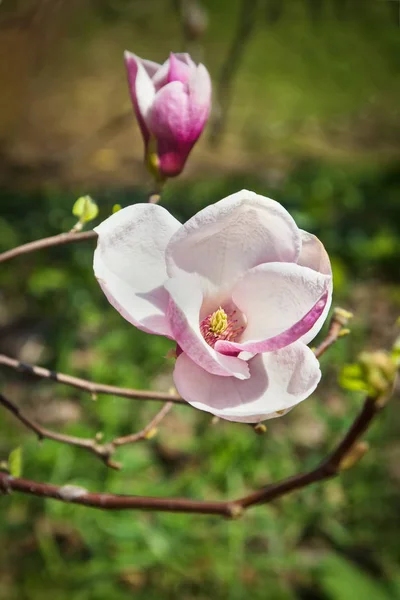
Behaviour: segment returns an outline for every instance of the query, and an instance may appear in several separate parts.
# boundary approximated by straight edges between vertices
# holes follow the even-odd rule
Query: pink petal
[[[247,325],[239,342],[218,341],[214,348],[219,352],[232,353],[232,351],[265,352],[279,349],[291,344],[299,339],[310,330],[321,315],[328,300],[328,290],[331,278],[306,267],[302,267],[294,263],[267,263],[256,267],[247,272],[236,284],[232,293],[232,300],[247,318]]]
[[[156,137],[167,138],[179,145],[193,145],[202,131],[210,109],[210,90],[208,86],[209,78],[205,77],[203,70],[200,70],[200,77],[197,77],[197,70],[187,85],[179,81],[173,81],[162,88],[156,95],[150,117],[150,127]]]
[[[99,236],[94,258],[94,268],[95,274],[107,298],[123,317],[138,328],[148,332],[172,337],[166,316],[169,297],[163,286],[167,277],[165,261],[165,249],[170,237],[181,227],[180,223],[161,206],[150,204],[137,204],[121,210],[109,217],[95,229]]]
[[[321,329],[328,315],[332,300],[332,294],[333,284],[331,267],[329,257],[323,245],[317,237],[307,232],[300,230],[302,238],[302,247],[298,262],[299,265],[306,266],[319,272],[329,275],[331,278],[328,290],[328,298],[322,314],[311,329],[304,335],[300,339],[303,343],[307,344],[311,342]]]
[[[249,361],[250,379],[242,380],[231,377],[221,377],[208,373],[183,354],[178,357],[174,372],[174,383],[180,395],[194,407],[231,421],[253,423],[280,416],[280,411],[288,412],[291,408],[308,397],[316,388],[321,376],[318,360],[310,349],[299,341],[279,351],[258,355]]]
[[[200,332],[200,312],[203,301],[203,295],[199,280],[196,276],[183,275],[179,277],[169,279],[164,285],[170,296],[168,311],[169,324],[174,338],[184,353],[188,354],[193,361],[207,371],[223,377],[232,376],[244,379],[248,377],[248,366],[246,362],[234,356],[225,356],[217,352],[207,344]]]
[[[167,249],[167,272],[172,276],[182,273],[199,273],[207,290],[207,295],[212,296],[222,290],[230,291],[236,280],[253,267],[260,264],[275,261],[296,262],[300,253],[301,243],[299,231],[294,221],[287,211],[278,203],[270,199],[246,190],[242,190],[204,209],[188,221],[172,238]]]
[[[147,123],[149,112],[155,97],[155,88],[140,58],[130,52],[124,51],[125,64],[127,69],[129,88],[132,102],[145,143],[147,144],[149,137],[149,133]]]
[[[197,102],[196,98],[191,95],[187,86],[180,81],[172,81],[157,92],[149,117],[148,125],[152,133],[157,140],[157,152],[159,159],[159,168],[162,174],[172,177],[180,173],[183,168],[191,149],[198,138],[207,120],[209,109],[209,104]]]
[[[185,64],[191,68],[195,68],[197,66],[196,65],[188,53],[174,53],[174,57]]]
[[[158,138],[166,138],[176,142],[187,142],[187,132],[190,128],[189,117],[189,98],[183,83],[179,81],[173,81],[165,86],[157,92],[150,116],[150,127],[153,134]]]
[[[181,60],[172,53],[171,54],[169,60],[168,83],[175,81],[180,81],[184,84],[188,80],[191,74],[191,68],[185,62]]]
[[[188,54],[171,53],[169,58],[154,72],[149,74],[152,78],[154,86],[157,91],[170,82],[177,81],[186,82],[189,78],[192,71],[196,70],[196,66]]]

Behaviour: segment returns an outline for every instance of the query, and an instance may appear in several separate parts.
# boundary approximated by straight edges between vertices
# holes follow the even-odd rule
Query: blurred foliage
[[[362,4],[356,0],[259,0],[257,26],[243,55],[241,76],[235,82],[225,153],[230,174],[195,171],[191,180],[173,181],[167,187],[161,203],[183,222],[205,206],[245,187],[283,202],[300,226],[320,236],[331,256],[335,280],[335,303],[350,308],[355,314],[351,335],[339,341],[321,360],[324,377],[315,395],[284,418],[269,422],[266,435],[257,437],[248,426],[223,422],[212,425],[209,416],[186,407],[173,408],[154,439],[120,449],[116,458],[124,464],[121,472],[110,471],[91,454],[47,440],[40,443],[8,414],[0,413],[0,464],[14,454],[25,477],[60,484],[76,484],[92,490],[131,494],[233,499],[246,491],[316,465],[350,424],[363,399],[360,392],[342,392],[337,385],[338,374],[367,346],[388,348],[398,334],[393,327],[400,308],[400,168],[395,159],[383,160],[374,143],[392,141],[399,126],[394,87],[398,57],[398,8],[393,1]],[[400,419],[394,402],[386,408],[367,436],[371,449],[358,466],[334,480],[306,489],[269,506],[261,507],[232,522],[210,517],[132,512],[109,513],[15,495],[1,498],[0,600],[90,600],[246,598],[278,600],[379,600],[400,598],[399,501]],[[93,241],[17,257],[0,269],[0,351],[43,366],[110,384],[167,390],[171,384],[172,361],[165,359],[172,342],[139,331],[129,325],[108,304],[92,274]],[[45,172],[35,190],[21,186],[21,171],[14,167],[0,191],[0,252],[28,241],[70,230],[77,222],[71,211],[76,198],[90,192],[100,209],[95,225],[119,207],[146,200],[148,191],[139,186],[103,185],[102,178],[88,189],[54,185]],[[88,394],[4,370],[0,374],[3,392],[43,425],[81,437],[103,433],[104,441],[140,429],[157,410],[157,404],[100,396],[95,403]],[[179,23],[171,17],[177,4],[157,1],[102,0],[80,4],[74,20],[73,52],[78,70],[90,39],[112,30],[132,40],[134,51],[158,60],[168,40],[180,38]],[[211,16],[205,41],[214,76],[222,64],[240,2],[203,1]],[[251,156],[252,173],[230,158],[238,137]],[[360,160],[359,151],[336,152],[339,137],[370,150],[368,160]],[[102,71],[110,50],[104,37],[104,50],[98,59]],[[14,3],[4,0],[0,8],[13,15]],[[86,96],[75,91],[67,97],[74,109],[76,97]],[[255,158],[279,154],[271,164]],[[306,152],[311,138],[319,151]],[[318,130],[322,120],[326,129],[324,135]]]

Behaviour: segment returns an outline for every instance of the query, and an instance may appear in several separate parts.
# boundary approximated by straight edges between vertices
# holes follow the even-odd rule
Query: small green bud
[[[342,328],[338,335],[339,339],[340,338],[344,337],[350,334],[351,332],[352,331],[348,328]]]
[[[157,435],[158,431],[159,430],[155,427],[153,427],[144,435],[146,436],[144,436],[146,440],[149,440],[153,438]]]
[[[86,223],[96,218],[98,214],[99,210],[97,204],[89,195],[83,196],[77,199],[73,206],[72,212],[74,216],[76,216],[81,224]]]
[[[237,504],[232,504],[229,508],[229,517],[233,519],[237,519],[241,517],[244,513],[244,509],[241,505]]]
[[[356,443],[344,457],[341,461],[339,465],[339,470],[342,471],[347,470],[351,468],[360,461],[369,449],[369,445],[366,441],[361,441]]]
[[[389,353],[385,351],[380,350],[375,352],[362,352],[359,358],[359,362],[363,371],[365,380],[373,389],[377,396],[384,394],[392,390],[397,370],[397,365]]]
[[[22,473],[22,450],[20,446],[12,450],[8,458],[8,469],[10,474],[14,477],[20,477]]]
[[[363,391],[380,402],[382,406],[390,395],[392,391],[396,376],[398,366],[396,361],[390,353],[382,350],[372,352],[362,352],[359,356],[357,364],[346,365],[342,370],[340,381],[341,386],[347,389],[355,391]]]
[[[336,307],[333,312],[333,319],[338,322],[343,326],[347,326],[349,320],[353,318],[353,313],[339,307]]]
[[[370,388],[365,380],[363,372],[361,367],[359,364],[353,363],[344,366],[340,374],[339,381],[340,385],[345,389],[352,391],[362,391],[368,393],[370,392]]]

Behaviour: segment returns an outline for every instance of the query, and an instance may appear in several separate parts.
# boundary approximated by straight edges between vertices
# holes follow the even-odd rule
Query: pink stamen
[[[225,331],[221,333],[216,333],[211,330],[211,320],[214,314],[212,313],[202,320],[200,324],[200,330],[203,337],[208,344],[212,347],[214,347],[217,341],[221,340],[234,341],[244,330],[246,326],[238,326],[238,320],[234,318],[237,312],[236,310],[233,310],[228,313],[226,313],[228,321]]]

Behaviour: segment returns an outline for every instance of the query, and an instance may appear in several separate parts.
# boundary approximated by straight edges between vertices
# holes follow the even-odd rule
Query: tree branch
[[[212,502],[175,498],[165,498],[132,496],[102,493],[91,493],[84,489],[74,485],[57,486],[20,478],[14,478],[6,472],[0,472],[0,490],[6,493],[14,491],[45,498],[52,498],[57,500],[96,508],[104,510],[133,510],[138,509],[169,512],[186,513],[211,514],[232,517],[232,511],[229,504],[225,502]]]
[[[71,232],[62,233],[54,236],[27,243],[7,251],[0,254],[0,263],[10,260],[18,256],[36,251],[41,249],[83,241],[97,238],[97,233],[93,230],[79,233]]]
[[[150,510],[167,512],[188,513],[219,515],[228,517],[232,516],[232,510],[228,502],[210,502],[198,500],[191,500],[184,498],[159,498],[144,496],[130,496],[114,494],[93,493],[77,486],[71,485],[58,486],[15,477],[0,471],[0,490],[6,493],[17,492],[43,498],[52,498],[56,500],[89,506],[103,510]]]
[[[328,458],[312,471],[290,477],[237,500],[223,502],[201,501],[177,498],[165,498],[130,496],[100,493],[91,493],[84,489],[73,485],[59,486],[13,477],[7,473],[0,471],[0,490],[6,493],[14,491],[26,494],[68,502],[105,510],[138,510],[136,509],[182,513],[211,514],[234,518],[239,516],[247,509],[253,506],[268,503],[291,492],[319,481],[333,477],[345,469],[345,460],[347,460],[347,467],[354,463],[361,455],[354,452],[358,441],[370,424],[373,419],[383,406],[376,398],[368,397],[365,401],[362,409],[345,436]]]
[[[358,441],[368,428],[371,422],[376,415],[381,410],[382,406],[375,398],[368,397],[365,401],[361,411],[342,440],[326,460],[321,462],[314,470],[301,474],[295,475],[277,483],[269,485],[262,489],[239,499],[233,503],[240,506],[244,509],[255,505],[268,503],[275,499],[295,490],[302,488],[316,482],[334,477],[344,469],[344,459],[349,457],[355,448]],[[355,462],[357,457],[355,452]]]
[[[165,392],[132,389],[97,383],[86,380],[43,368],[38,366],[27,364],[2,354],[0,354],[0,366],[2,365],[23,373],[26,373],[35,377],[47,379],[85,391],[89,393],[95,398],[97,394],[114,395],[134,399],[142,399],[154,401],[168,401],[177,404],[188,405],[178,394],[172,394]]]
[[[118,447],[123,445],[132,444],[150,437],[155,433],[156,427],[162,420],[173,406],[173,402],[167,402],[155,416],[141,431],[127,436],[116,438],[110,442],[105,444],[100,444],[97,439],[81,438],[52,431],[45,428],[26,416],[19,408],[2,394],[0,394],[0,404],[13,414],[22,423],[29,429],[38,435],[39,440],[48,439],[73,446],[86,449],[102,460],[106,466],[119,470],[122,465],[112,460],[112,457]]]
[[[157,430],[157,427],[172,408],[173,404],[172,402],[167,402],[156,414],[153,418],[143,429],[136,433],[125,436],[123,436],[114,439],[111,443],[115,448],[124,445],[135,443],[141,440],[149,439],[154,436]]]

